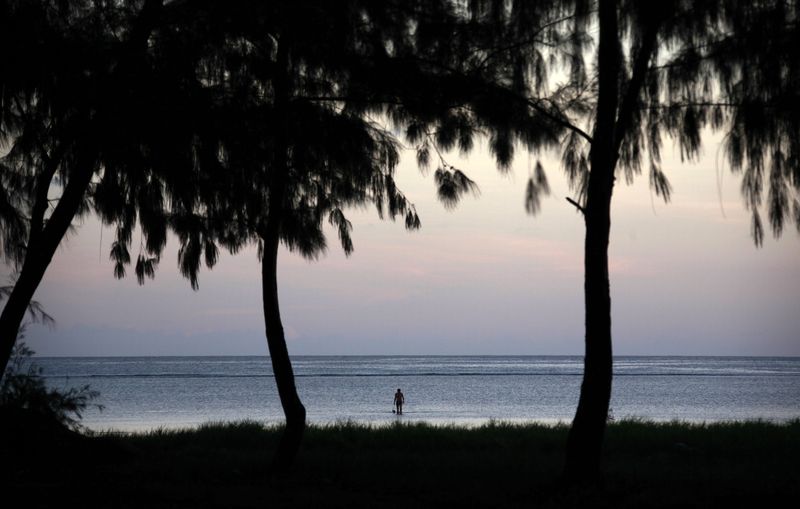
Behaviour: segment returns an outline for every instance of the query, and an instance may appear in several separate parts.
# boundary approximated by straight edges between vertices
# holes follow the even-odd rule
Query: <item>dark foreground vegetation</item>
[[[577,486],[563,483],[561,479],[568,428],[496,423],[473,429],[411,424],[372,428],[349,423],[326,427],[310,427],[293,469],[286,475],[270,479],[270,459],[280,437],[280,430],[251,422],[206,425],[198,429],[127,435],[81,435],[63,428],[24,421],[24,416],[3,416],[3,431],[23,435],[40,434],[37,440],[3,441],[3,463],[4,494],[33,507],[166,507],[518,507],[688,507],[777,506],[781,500],[797,500],[800,495],[800,421],[779,425],[760,422],[697,425],[622,421],[610,425],[605,446],[604,476],[599,482]]]

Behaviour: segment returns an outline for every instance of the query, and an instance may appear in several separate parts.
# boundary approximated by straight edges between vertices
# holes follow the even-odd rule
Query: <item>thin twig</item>
[[[585,217],[586,213],[585,208],[582,206],[577,202],[569,197],[566,197],[566,200],[571,204],[576,207],[578,211],[582,213]]]

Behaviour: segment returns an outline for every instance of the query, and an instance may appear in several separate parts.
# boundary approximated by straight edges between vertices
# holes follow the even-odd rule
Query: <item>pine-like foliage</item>
[[[47,234],[51,217],[70,216],[62,202],[78,201],[75,218],[94,208],[104,221],[118,225],[111,256],[119,262],[114,273],[122,275],[137,217],[146,233],[147,245],[140,251],[153,256],[165,245],[167,221],[163,209],[165,195],[161,188],[186,182],[185,156],[175,152],[187,149],[178,137],[189,135],[180,127],[192,122],[193,106],[199,106],[184,84],[185,78],[161,60],[157,61],[148,41],[166,14],[160,1],[112,3],[75,0],[56,2],[31,0],[1,2],[0,13],[3,46],[18,48],[10,53],[1,79],[0,139],[7,150],[0,161],[0,250],[7,261],[19,267],[30,248],[36,257],[43,250],[42,239],[58,243],[59,239]],[[146,259],[137,272],[147,275],[153,266],[153,259]]]
[[[125,276],[127,264],[135,263],[138,281],[153,276],[170,228],[179,236],[179,268],[196,288],[200,265],[212,266],[218,258],[218,246],[235,252],[248,243],[259,243],[271,213],[280,215],[280,239],[289,249],[313,259],[327,248],[323,225],[332,225],[346,254],[352,252],[351,225],[344,212],[350,207],[373,203],[381,217],[402,217],[407,228],[419,228],[420,221],[413,206],[396,186],[393,177],[398,158],[398,144],[393,135],[361,110],[350,107],[353,63],[368,57],[368,30],[358,23],[371,2],[241,2],[197,6],[165,5],[150,38],[133,93],[142,98],[152,97],[156,104],[136,104],[131,114],[158,119],[150,129],[136,129],[134,139],[105,163],[93,195],[95,208],[105,221],[118,226],[111,253],[117,277]],[[275,168],[275,150],[286,150],[286,167]],[[285,104],[277,105],[276,83],[279,79],[286,91]],[[137,221],[141,228],[138,251],[130,250]],[[279,186],[282,190],[279,204],[270,203],[271,189]],[[278,52],[285,52],[285,61],[278,62]]]
[[[519,145],[530,152],[553,151],[560,156],[563,169],[583,204],[590,167],[589,159],[599,104],[597,72],[597,3],[584,0],[557,2],[476,0],[468,2],[401,2],[388,9],[399,22],[383,32],[384,44],[372,47],[373,59],[363,61],[359,76],[364,95],[376,98],[364,109],[385,113],[417,148],[420,166],[427,166],[436,150],[471,150],[476,136],[485,136],[501,170],[508,167]],[[800,228],[800,180],[798,158],[800,104],[798,1],[674,0],[654,4],[632,1],[616,1],[620,66],[614,130],[615,166],[619,177],[629,182],[646,169],[653,192],[669,201],[671,188],[660,157],[665,142],[675,143],[683,160],[699,156],[704,133],[718,131],[724,135],[724,148],[731,170],[743,173],[742,194],[753,215],[752,233],[757,245],[763,241],[763,204],[776,237],[788,220]],[[453,169],[442,160],[436,182],[445,189],[439,194],[448,207],[470,187],[453,187]],[[548,190],[539,161],[528,182],[525,201],[528,212],[538,211],[538,198]]]

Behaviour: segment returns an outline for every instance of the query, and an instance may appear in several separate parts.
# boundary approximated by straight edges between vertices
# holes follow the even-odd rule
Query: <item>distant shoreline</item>
[[[292,354],[290,358],[411,358],[415,359],[422,358],[544,358],[582,359],[584,355],[576,354],[298,354]],[[257,358],[270,359],[269,355],[259,354],[229,354],[185,355],[176,354],[164,355],[85,355],[81,356],[65,355],[43,355],[35,354],[34,359],[57,359],[61,360],[76,359],[153,359],[160,358],[181,359],[185,358],[189,359],[250,358]],[[790,355],[773,355],[769,356],[759,355],[667,355],[615,355],[613,359],[765,359],[800,360],[800,356]]]

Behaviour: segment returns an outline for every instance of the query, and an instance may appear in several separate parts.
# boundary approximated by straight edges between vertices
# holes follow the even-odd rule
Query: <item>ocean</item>
[[[582,371],[582,357],[530,356],[299,356],[292,358],[299,394],[307,409],[309,422],[321,424],[348,420],[362,423],[383,424],[397,421],[425,421],[435,424],[477,425],[491,420],[553,423],[570,421],[577,405]],[[88,408],[82,421],[89,429],[129,431],[195,426],[201,423],[250,419],[268,423],[282,422],[282,413],[268,357],[126,357],[58,358],[34,357],[51,387],[90,386],[101,394],[97,401],[105,409]],[[657,421],[683,420],[688,422],[747,420],[783,421],[800,418],[800,358],[688,357],[617,357],[611,407],[615,418],[638,418]],[[406,399],[403,417],[392,414],[393,393],[401,387]]]

